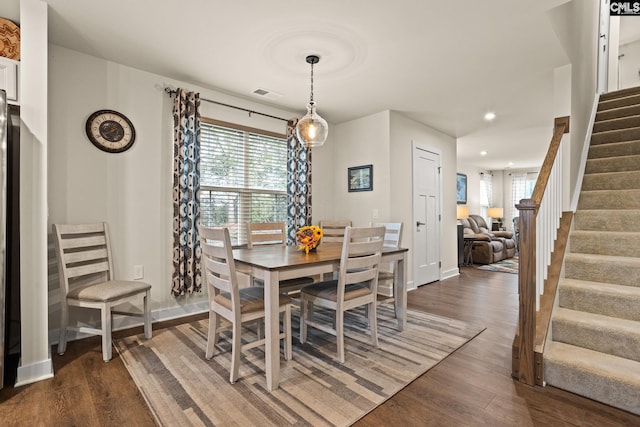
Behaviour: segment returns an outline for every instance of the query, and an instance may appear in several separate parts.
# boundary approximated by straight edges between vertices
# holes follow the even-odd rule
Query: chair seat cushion
[[[151,288],[150,284],[138,281],[129,281],[114,280],[78,287],[70,290],[67,297],[71,299],[108,302],[145,292]]]
[[[264,310],[264,288],[260,287],[252,287],[246,288],[239,289],[240,303],[240,309],[241,313],[245,313]],[[226,292],[222,292],[214,297],[214,301],[229,310],[232,310],[232,306],[230,293]],[[279,305],[282,306],[291,303],[291,298],[284,294],[279,294]]]
[[[330,280],[332,281],[320,282],[305,286],[301,289],[301,293],[337,302],[337,288],[338,280]],[[345,300],[353,299],[362,296],[371,294],[370,288],[365,283],[358,283],[345,286]]]

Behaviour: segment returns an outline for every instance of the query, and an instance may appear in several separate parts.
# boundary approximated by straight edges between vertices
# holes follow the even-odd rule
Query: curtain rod
[[[256,114],[270,118],[288,122],[290,120],[252,110],[247,109],[240,107],[235,106],[204,98],[200,98],[201,101],[204,101],[222,106],[239,110],[244,111],[249,113],[249,117],[252,114]],[[164,90],[169,96],[174,96],[177,92],[177,90],[173,90],[168,87],[165,87]]]

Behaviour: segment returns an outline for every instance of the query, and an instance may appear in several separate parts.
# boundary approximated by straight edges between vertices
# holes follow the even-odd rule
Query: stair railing
[[[555,118],[553,136],[533,191],[531,198],[521,200],[516,206],[519,211],[519,229],[520,233],[519,252],[519,275],[518,280],[519,302],[519,319],[512,349],[512,376],[521,382],[532,385],[536,382],[536,361],[534,355],[536,332],[536,314],[540,307],[540,297],[544,291],[544,283],[551,260],[551,255],[562,215],[563,198],[562,147],[563,134],[569,132],[569,117]]]

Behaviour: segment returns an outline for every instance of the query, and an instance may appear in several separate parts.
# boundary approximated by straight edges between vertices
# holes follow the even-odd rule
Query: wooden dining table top
[[[307,253],[295,246],[269,246],[251,249],[243,248],[233,250],[234,259],[239,262],[256,267],[271,270],[283,269],[311,264],[333,263],[341,259],[342,243],[321,243],[315,250]],[[395,248],[383,247],[382,254],[395,254],[409,251],[405,248]]]

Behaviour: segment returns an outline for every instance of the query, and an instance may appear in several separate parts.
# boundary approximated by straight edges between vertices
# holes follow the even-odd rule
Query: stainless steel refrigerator
[[[0,388],[4,385],[5,355],[5,331],[6,281],[6,275],[7,259],[6,252],[7,248],[6,241],[6,223],[7,201],[7,149],[10,137],[9,116],[6,92],[0,89]]]

